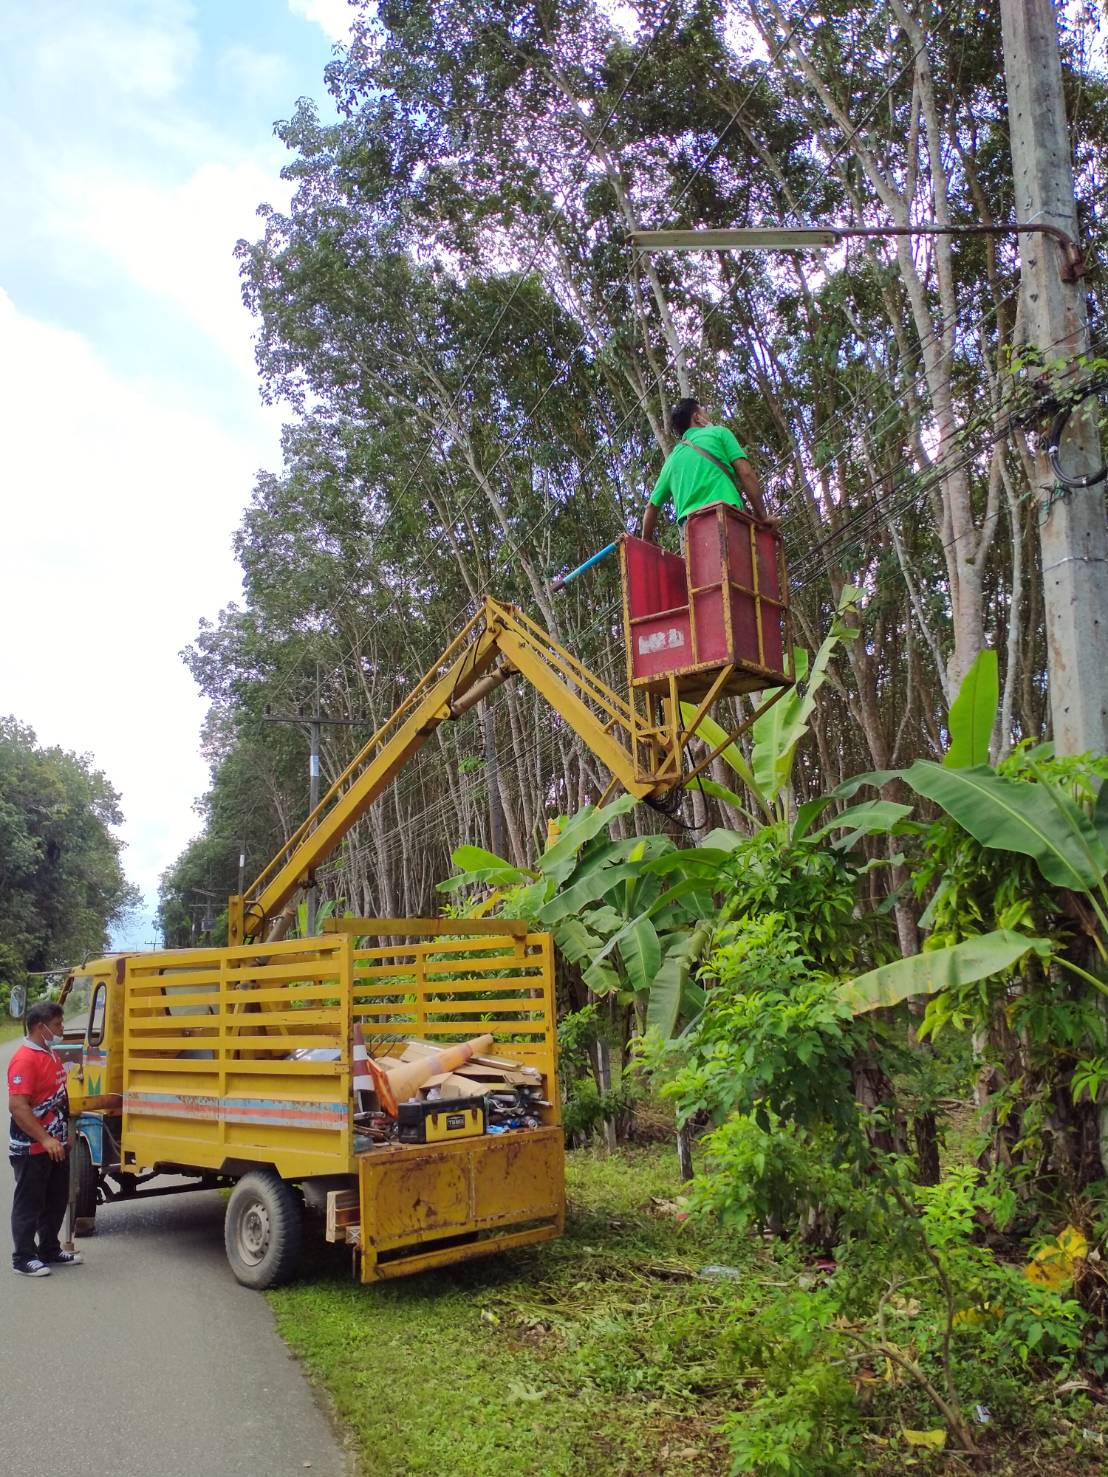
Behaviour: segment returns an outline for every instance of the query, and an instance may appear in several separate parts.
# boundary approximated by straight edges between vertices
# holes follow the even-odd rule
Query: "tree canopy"
[[[244,837],[251,876],[303,818],[307,804],[305,741],[262,714],[314,708],[364,719],[366,728],[325,732],[323,776],[332,778],[453,636],[484,592],[521,603],[600,675],[617,678],[623,660],[615,572],[604,566],[557,597],[549,581],[637,523],[645,494],[671,445],[668,408],[689,392],[737,430],[783,519],[799,633],[813,651],[848,585],[863,589],[859,639],[837,656],[794,779],[800,800],[863,768],[885,769],[940,754],[945,710],[982,648],[999,651],[1001,704],[993,748],[1049,733],[1037,523],[1045,505],[1020,404],[1025,344],[1014,239],[978,237],[855,241],[831,254],[637,255],[625,243],[631,229],[680,225],[969,223],[1010,220],[1012,186],[998,18],[979,7],[838,4],[820,11],[776,0],[652,0],[625,15],[593,0],[542,0],[525,8],[495,0],[394,0],[364,7],[325,75],[337,122],[303,99],[276,131],[289,150],[290,210],[264,210],[260,237],[238,244],[244,299],[255,315],[262,395],[289,408],[282,467],[261,474],[237,536],[246,600],[205,625],[185,657],[212,706],[207,738],[214,779],[199,848],[166,876],[181,930],[191,888],[232,889]],[[573,809],[602,790],[595,763],[534,695],[510,685],[487,703],[481,723],[443,727],[330,864],[325,889],[365,913],[423,912],[459,840],[490,844],[523,863],[548,814]],[[1077,7],[1062,17],[1065,72],[1086,241],[1096,260],[1108,97],[1090,42],[1094,18]]]
[[[107,946],[109,928],[140,902],[137,889],[126,880],[121,859],[122,843],[111,829],[122,821],[118,794],[88,757],[38,745],[34,732],[13,717],[0,718],[0,981],[6,984],[21,982],[26,976],[68,966]]]

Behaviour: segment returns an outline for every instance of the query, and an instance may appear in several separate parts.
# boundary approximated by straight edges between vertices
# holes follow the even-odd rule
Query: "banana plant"
[[[1082,896],[1095,925],[1090,934],[1102,965],[1108,965],[1108,785],[1084,797],[1084,804],[1042,768],[1041,760],[1053,751],[1047,744],[1025,756],[1023,766],[1031,778],[1002,774],[986,762],[996,714],[997,684],[995,652],[982,652],[969,671],[949,714],[949,748],[941,763],[921,759],[904,770],[871,772],[854,777],[815,805],[853,796],[861,787],[882,785],[896,775],[921,797],[931,800],[986,849],[1029,856],[1046,882]],[[857,1012],[976,981],[1008,969],[1030,951],[1049,958],[1107,995],[1108,984],[1061,953],[1048,941],[1001,929],[899,961],[845,983],[841,993]]]
[[[290,932],[290,936],[296,938],[308,938],[308,906],[306,901],[301,901],[297,906],[294,928]],[[336,915],[337,907],[335,900],[328,899],[318,906],[316,913],[317,932],[320,924]]]
[[[612,840],[607,832],[613,819],[634,807],[634,797],[625,796],[602,808],[586,807],[567,821],[531,867],[520,867],[479,847],[461,846],[451,854],[459,873],[438,885],[447,894],[478,885],[499,890],[502,906],[551,930],[562,956],[581,968],[585,982],[597,995],[616,995],[623,1004],[633,1001],[641,1018],[671,1034],[679,1015],[693,1015],[703,1003],[703,994],[690,975],[707,942],[714,913],[713,886],[719,869],[737,839],[729,832],[712,833],[700,847],[679,851],[667,836]]]

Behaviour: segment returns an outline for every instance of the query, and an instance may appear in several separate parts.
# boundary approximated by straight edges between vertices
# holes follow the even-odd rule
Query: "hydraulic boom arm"
[[[679,717],[669,731],[646,725],[625,701],[516,608],[486,597],[480,610],[384,725],[373,735],[285,846],[243,894],[229,899],[229,943],[282,936],[291,920],[291,902],[298,890],[312,883],[316,868],[333,853],[347,833],[442,722],[456,719],[516,673],[534,686],[628,792],[642,799],[661,795],[682,782],[681,748],[687,735]]]

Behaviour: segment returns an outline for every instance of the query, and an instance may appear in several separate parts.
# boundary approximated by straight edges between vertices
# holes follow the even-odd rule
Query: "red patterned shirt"
[[[32,1112],[46,1131],[64,1145],[68,1143],[68,1101],[66,1072],[63,1064],[53,1052],[30,1041],[24,1041],[9,1062],[7,1076],[9,1095],[29,1097]],[[45,1147],[35,1142],[12,1118],[10,1122],[9,1157],[17,1157],[45,1153]]]

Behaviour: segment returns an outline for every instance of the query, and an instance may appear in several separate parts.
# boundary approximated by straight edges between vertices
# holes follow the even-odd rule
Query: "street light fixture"
[[[1080,246],[1064,231],[1054,225],[1038,223],[1006,223],[991,225],[984,224],[859,227],[834,225],[813,227],[753,228],[718,228],[642,231],[632,232],[628,239],[631,245],[642,251],[723,250],[738,249],[771,250],[805,250],[830,248],[848,239],[927,236],[1042,234],[1056,241],[1062,253],[1061,278],[1067,282],[1077,282],[1084,274],[1084,262]]]

